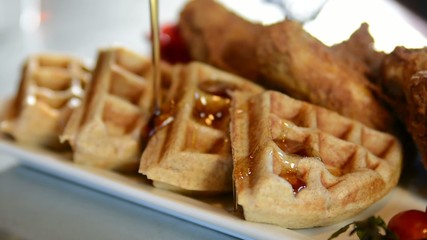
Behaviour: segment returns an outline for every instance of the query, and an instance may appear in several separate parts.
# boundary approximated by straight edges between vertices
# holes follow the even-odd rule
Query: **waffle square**
[[[128,49],[121,47],[114,47],[99,50],[96,67],[81,106],[74,112],[61,138],[62,141],[68,141],[73,149],[73,160],[77,163],[108,169],[123,171],[135,171],[138,167],[140,155],[146,138],[145,129],[151,114],[153,98],[152,83],[152,70],[151,61]],[[167,72],[165,67],[163,77],[167,79]]]
[[[400,175],[402,156],[402,152],[399,141],[391,135],[379,132],[329,110],[293,99],[282,93],[269,91],[252,97],[242,93],[236,93],[233,97],[231,113],[231,137],[234,165],[233,176],[238,204],[243,208],[245,220],[274,224],[289,228],[305,228],[328,225],[353,216],[383,197],[397,184]]]
[[[262,88],[237,76],[221,71],[204,64],[195,62],[188,65],[177,66],[172,73],[172,82],[179,82],[169,93],[169,98],[162,110],[163,114],[159,116],[160,121],[156,124],[157,128],[154,134],[150,139],[141,159],[139,172],[151,179],[156,187],[166,188],[172,190],[189,193],[214,193],[231,191],[232,187],[231,177],[232,169],[232,163],[229,136],[229,117],[230,95],[235,89],[251,93],[261,93]]]
[[[90,78],[90,71],[81,60],[67,55],[57,54],[37,54],[29,57],[24,64],[22,70],[19,88],[16,97],[15,95],[6,108],[0,127],[1,131],[10,135],[19,143],[26,145],[46,147],[56,149],[60,149],[66,147],[60,143],[59,138],[72,111],[79,105],[84,94],[85,88]]]

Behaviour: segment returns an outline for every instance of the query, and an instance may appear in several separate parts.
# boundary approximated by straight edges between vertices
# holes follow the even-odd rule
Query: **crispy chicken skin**
[[[382,130],[390,130],[393,120],[390,114],[374,96],[369,88],[369,82],[364,75],[354,70],[338,60],[325,45],[304,31],[301,25],[295,22],[284,21],[264,28],[263,37],[259,39],[257,49],[257,56],[260,74],[260,78],[270,82],[274,82],[279,89],[293,96],[336,111],[343,115],[360,121],[371,127]]]
[[[284,92],[293,97],[305,100],[338,112],[343,115],[360,121],[368,126],[381,130],[391,131],[394,121],[389,113],[374,96],[369,87],[369,81],[363,74],[340,62],[340,58],[334,55],[331,49],[306,32],[299,23],[288,20],[267,26],[249,22],[229,11],[219,4],[212,0],[193,0],[188,3],[181,12],[179,24],[184,40],[190,50],[193,59],[205,62],[228,71],[241,75],[264,85]]]
[[[386,55],[381,66],[381,76],[379,84],[383,93],[388,99],[387,101],[391,103],[395,107],[398,114],[400,115],[405,114],[407,110],[405,106],[407,103],[405,92],[408,90],[411,77],[416,73],[423,70],[427,70],[427,47],[420,49],[407,49],[403,47],[397,47],[389,54]]]
[[[407,49],[403,47],[397,47],[394,51],[387,55],[381,65],[381,76],[379,85],[385,99],[393,108],[397,114],[405,124],[407,129],[412,136],[423,158],[424,165],[427,169],[427,47],[420,49]]]
[[[386,53],[378,51],[374,49],[374,41],[373,37],[369,34],[369,25],[366,23],[362,23],[359,28],[351,35],[349,39],[338,44],[332,46],[331,49],[334,55],[340,59],[340,61],[350,66],[357,71],[363,73],[371,82],[376,83],[379,75],[381,63]]]
[[[406,95],[408,102],[408,109],[409,113],[406,119],[406,124],[408,129],[411,133],[415,142],[416,142],[419,150],[423,158],[423,162],[426,169],[427,167],[427,71],[420,71],[415,74],[411,77]]]
[[[255,79],[257,74],[256,55],[255,49],[257,38],[260,33],[262,27],[258,24],[251,23],[232,13],[214,1],[208,0],[199,0],[197,1],[190,1],[181,12],[179,24],[180,31],[187,44],[192,59],[208,63],[230,72],[236,73],[246,78]]]

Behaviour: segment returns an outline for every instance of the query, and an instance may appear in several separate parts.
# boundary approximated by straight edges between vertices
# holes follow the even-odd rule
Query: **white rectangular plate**
[[[16,144],[3,136],[0,139],[0,151],[10,154],[20,159],[21,163],[31,167],[90,188],[160,211],[215,230],[241,238],[260,239],[326,239],[335,231],[348,222],[363,219],[372,215],[379,215],[387,221],[397,212],[410,208],[424,210],[427,197],[419,195],[427,177],[422,166],[419,172],[414,172],[410,178],[401,179],[406,183],[405,187],[399,186],[384,198],[354,218],[342,223],[333,226],[300,230],[292,230],[270,225],[249,222],[232,213],[230,205],[231,196],[219,198],[194,198],[155,188],[142,177],[123,175],[113,172],[86,167],[74,164],[66,154],[59,154],[40,149],[24,147]],[[348,235],[342,235],[341,239],[348,239]]]

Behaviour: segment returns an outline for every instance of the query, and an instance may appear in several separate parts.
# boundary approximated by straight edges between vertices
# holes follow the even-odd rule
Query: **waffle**
[[[73,160],[77,163],[105,169],[124,171],[137,171],[140,156],[146,136],[145,131],[152,109],[153,96],[152,85],[152,70],[151,61],[125,48],[119,47],[113,47],[99,50],[96,68],[82,104],[73,114],[61,138],[62,141],[68,141],[73,149]],[[167,78],[167,72],[164,67],[164,78]]]
[[[24,64],[21,75],[20,85],[17,94],[9,103],[4,114],[0,127],[1,131],[12,136],[17,142],[25,145],[46,147],[56,149],[60,149],[64,147],[59,141],[59,136],[69,118],[70,114],[80,103],[86,86],[90,78],[90,73],[87,67],[79,60],[70,56],[55,54],[37,54],[29,57]]]
[[[348,119],[328,110],[296,100],[278,92],[268,91],[252,98],[237,92],[233,98],[231,112],[231,138],[234,164],[233,177],[235,183],[237,202],[242,208],[246,220],[274,224],[289,228],[305,228],[329,225],[353,216],[384,196],[397,184],[401,168],[402,154],[399,142],[392,136],[369,128],[356,121]]]
[[[232,172],[232,161],[228,130],[229,126],[229,109],[230,101],[229,94],[237,89],[251,93],[261,93],[262,88],[241,78],[197,62],[175,68],[172,75],[172,81],[180,83],[169,92],[169,99],[162,108],[162,113],[158,118],[154,134],[150,139],[141,159],[139,172],[153,180],[154,186],[184,193],[208,193],[229,192],[232,188],[231,176]]]

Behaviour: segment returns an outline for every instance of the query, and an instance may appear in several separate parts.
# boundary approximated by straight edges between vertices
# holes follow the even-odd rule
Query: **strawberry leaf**
[[[346,225],[331,235],[331,236],[328,240],[334,239],[340,235],[345,232],[353,225],[353,228],[349,235],[350,236],[356,233],[360,240],[398,240],[398,238],[393,232],[388,229],[386,224],[381,217],[372,216],[362,221],[356,221],[352,223]],[[381,234],[385,232],[385,235]]]

